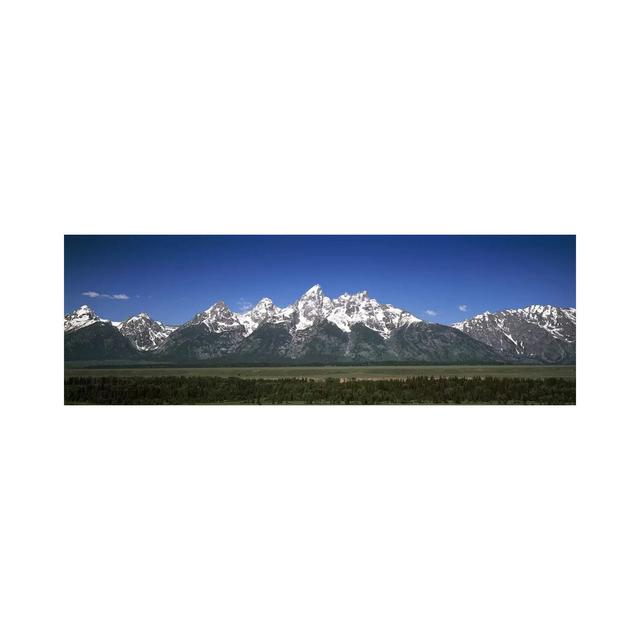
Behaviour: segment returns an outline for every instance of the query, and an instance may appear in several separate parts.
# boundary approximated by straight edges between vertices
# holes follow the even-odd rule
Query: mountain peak
[[[405,311],[387,304],[381,304],[375,298],[370,298],[366,290],[351,294],[345,293],[332,301],[332,310],[327,319],[345,332],[350,332],[353,325],[361,324],[378,333],[384,338],[388,338],[393,330],[411,324],[422,322],[420,319]]]
[[[207,314],[214,312],[230,311],[224,301],[220,300],[212,305],[203,312]]]
[[[140,319],[150,320],[151,319],[149,315],[145,312],[141,312],[130,317],[129,320]]]
[[[315,284],[303,294],[303,298],[314,296],[319,296],[317,297],[323,296],[323,292],[321,287],[319,284]]]
[[[295,312],[297,316],[297,321],[295,325],[295,330],[300,331],[308,328],[329,314],[331,310],[332,304],[331,300],[325,296],[319,284],[316,284],[301,296],[296,302],[285,309],[284,312]]]
[[[167,327],[162,323],[153,319],[145,312],[140,313],[132,316],[122,323],[113,323],[121,334],[127,338],[138,351],[152,351],[160,347],[167,339],[174,328]]]
[[[261,298],[258,302],[253,309],[258,308],[270,307],[275,306],[273,302],[270,298],[266,297]]]
[[[234,329],[242,328],[242,326],[237,317],[221,299],[204,311],[199,313],[190,321],[186,324],[187,326],[203,324],[213,333],[219,333]]]
[[[272,319],[280,310],[274,304],[270,298],[264,297],[251,309],[243,313],[239,313],[235,314],[237,319],[245,329],[245,334],[248,335],[254,331],[263,321]]]
[[[68,314],[65,315],[64,320],[64,331],[66,332],[78,329],[101,320],[91,308],[86,305],[82,305],[77,309]]]

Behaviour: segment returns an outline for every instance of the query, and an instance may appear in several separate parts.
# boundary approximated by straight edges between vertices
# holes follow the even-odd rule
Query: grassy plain
[[[272,379],[285,378],[296,378],[321,379],[332,378],[366,380],[389,380],[420,376],[445,377],[484,377],[488,376],[514,378],[556,378],[575,379],[575,365],[471,365],[411,366],[324,366],[306,367],[302,366],[290,367],[209,367],[180,368],[174,367],[161,368],[151,367],[102,368],[65,368],[65,377],[74,376],[90,376],[94,377],[115,376],[137,377],[142,376],[207,376]]]

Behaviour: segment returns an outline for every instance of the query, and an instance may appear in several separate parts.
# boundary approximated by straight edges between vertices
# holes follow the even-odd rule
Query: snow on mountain
[[[328,316],[332,310],[332,302],[330,298],[324,295],[320,285],[316,284],[306,292],[294,303],[284,310],[284,315],[294,316],[297,320],[294,327],[294,331],[300,331],[308,328],[318,321]]]
[[[356,353],[366,359],[419,359],[427,353],[431,361],[437,361],[448,348],[451,357],[488,359],[490,354],[478,352],[477,345],[458,343],[463,338],[457,332],[442,325],[427,323],[408,312],[370,297],[366,291],[351,294],[345,293],[333,299],[326,296],[319,285],[314,285],[297,300],[284,308],[277,307],[270,298],[263,298],[249,311],[235,314],[220,300],[180,327],[165,325],[142,312],[122,322],[111,322],[100,317],[86,304],[64,316],[64,332],[69,333],[100,323],[96,330],[106,330],[110,324],[139,351],[176,353],[185,358],[205,359],[236,353],[242,344],[252,358],[261,358],[270,353],[274,358],[306,356],[320,359],[334,352],[345,358]],[[544,305],[533,305],[520,309],[510,309],[494,313],[486,312],[452,326],[491,349],[491,353],[508,361],[559,363],[574,363],[576,347],[576,309]],[[380,340],[354,328],[357,323],[378,334],[389,347],[386,352]],[[259,327],[265,327],[251,339],[246,341]]]
[[[422,320],[403,310],[387,304],[381,304],[375,299],[369,297],[367,291],[354,294],[343,294],[332,301],[332,310],[326,318],[345,332],[350,332],[353,325],[357,323],[361,323],[380,334],[385,338],[389,337],[392,330],[418,322],[422,322]]]
[[[277,325],[284,324],[292,335],[310,328],[323,320],[330,322],[346,333],[350,333],[354,325],[360,323],[387,339],[393,330],[423,321],[406,311],[388,304],[381,303],[364,291],[352,294],[345,293],[333,299],[325,295],[320,285],[316,284],[308,290],[296,301],[284,308],[277,307],[270,298],[263,298],[249,311],[242,313],[234,313],[220,300],[182,326],[204,325],[209,332],[219,334],[231,331],[238,332],[246,338],[264,323]],[[151,351],[159,348],[178,327],[166,325],[149,317],[147,313],[140,313],[121,322],[111,321],[100,318],[85,304],[65,317],[65,332],[81,328],[96,322],[109,322],[131,341],[139,351]]]
[[[154,320],[146,313],[141,313],[131,317],[125,321],[120,323],[112,323],[124,336],[128,338],[139,351],[151,351],[156,349],[163,344],[174,329],[166,326],[162,323]]]
[[[237,319],[243,326],[247,335],[251,334],[263,321],[269,320],[282,314],[282,310],[275,305],[270,298],[262,298],[250,311],[236,315]]]
[[[575,358],[576,328],[576,308],[562,308],[549,305],[533,305],[520,309],[510,309],[494,313],[488,311],[467,320],[451,325],[460,330],[504,353],[512,353],[519,356],[539,357],[542,353],[547,360]]]
[[[472,318],[452,325],[454,328],[464,331],[493,323],[504,331],[505,321],[514,320],[520,320],[537,326],[545,330],[555,338],[568,342],[575,342],[576,308],[562,308],[549,305],[532,305],[521,309],[510,309],[494,313],[487,311]]]
[[[82,306],[70,313],[64,316],[64,332],[73,331],[88,326],[97,322],[110,322],[98,317],[96,313],[91,308],[86,305],[82,305]]]
[[[124,321],[113,321],[101,318],[87,305],[84,305],[64,316],[64,329],[65,333],[73,331],[98,323],[110,324],[128,339],[139,351],[150,351],[158,348],[177,327],[165,325],[150,318],[148,314],[141,313],[131,317]]]
[[[406,311],[386,304],[382,304],[370,297],[366,291],[353,294],[344,294],[333,300],[326,295],[317,283],[307,291],[295,302],[284,308],[279,308],[268,298],[264,298],[249,312],[234,315],[245,329],[245,336],[250,335],[261,323],[277,324],[286,323],[292,333],[306,330],[321,320],[327,320],[337,326],[343,331],[349,333],[354,324],[361,323],[387,338],[393,329],[422,321]],[[229,322],[228,327],[234,326]]]
[[[240,322],[238,318],[226,305],[223,301],[219,301],[204,311],[197,314],[191,321],[187,322],[184,326],[189,326],[203,324],[213,333],[222,333],[227,331],[240,329],[244,332],[244,325]]]
[[[576,309],[572,307],[568,308],[561,308],[549,305],[533,305],[519,310],[511,311],[515,313],[521,312],[522,316],[529,322],[533,322],[550,333],[554,337],[569,342],[575,342],[576,338],[575,332],[576,322]]]

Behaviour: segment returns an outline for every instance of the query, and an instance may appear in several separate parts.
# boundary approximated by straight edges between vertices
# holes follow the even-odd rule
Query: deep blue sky
[[[575,236],[65,236],[65,313],[87,303],[102,317],[118,321],[142,311],[168,324],[180,324],[218,300],[224,300],[232,310],[240,310],[266,296],[279,306],[288,305],[317,282],[328,296],[335,297],[345,292],[367,290],[372,297],[405,309],[424,319],[449,324],[482,312],[538,304],[575,306]],[[116,299],[104,296],[123,294],[129,299]],[[87,297],[85,292],[95,292],[101,296]]]

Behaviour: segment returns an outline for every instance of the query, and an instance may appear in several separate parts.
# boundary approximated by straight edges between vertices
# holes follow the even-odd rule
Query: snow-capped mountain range
[[[263,298],[249,311],[239,313],[231,311],[223,301],[217,302],[179,327],[165,325],[143,312],[120,322],[103,319],[86,305],[64,316],[64,333],[74,337],[90,327],[112,327],[139,352],[201,360],[244,353],[256,358],[302,358],[310,355],[330,357],[329,352],[340,358],[363,358],[376,360],[419,359],[447,362],[448,353],[454,362],[464,358],[486,361],[515,358],[554,362],[575,360],[575,310],[539,305],[493,313],[486,312],[451,327],[424,321],[406,311],[370,297],[366,291],[331,298],[325,295],[319,285],[314,285],[291,305],[281,308],[268,298]]]
[[[353,294],[344,294],[334,299],[325,296],[320,285],[314,285],[293,304],[280,309],[268,298],[261,299],[253,309],[244,313],[234,313],[222,302],[218,302],[204,311],[196,315],[187,325],[205,324],[211,332],[218,333],[234,330],[242,330],[245,337],[250,335],[263,323],[285,325],[291,333],[306,330],[321,320],[327,320],[345,332],[350,332],[353,324],[360,323],[378,333],[385,339],[389,337],[391,330],[421,321],[420,319],[407,312],[369,297],[366,291]]]
[[[354,324],[361,323],[387,339],[393,329],[422,321],[408,312],[388,304],[382,304],[370,297],[366,291],[353,294],[344,294],[334,299],[325,296],[320,285],[314,285],[293,304],[280,309],[268,298],[263,298],[249,311],[242,313],[232,312],[223,301],[217,302],[207,309],[197,314],[183,326],[205,325],[213,334],[242,329],[244,336],[248,336],[264,322],[286,325],[291,332],[303,331],[322,319],[329,321],[345,332],[349,332]],[[135,315],[123,322],[112,321],[100,318],[87,304],[65,316],[64,332],[76,330],[98,322],[110,323],[126,336],[141,350],[151,350],[160,346],[177,327],[166,325],[149,317],[145,312]]]
[[[64,329],[65,333],[79,330],[97,323],[112,325],[124,336],[130,340],[134,347],[140,351],[151,351],[159,347],[177,327],[166,325],[150,318],[148,314],[142,313],[133,316],[122,322],[112,321],[101,318],[87,305],[82,306],[64,317]]]

